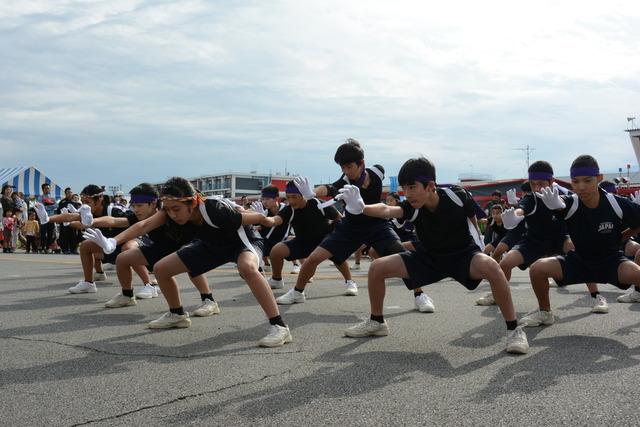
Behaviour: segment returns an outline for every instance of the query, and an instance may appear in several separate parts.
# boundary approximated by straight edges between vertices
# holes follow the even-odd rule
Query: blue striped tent
[[[51,192],[57,200],[61,199],[63,194],[63,190],[60,186],[56,184],[47,176],[33,166],[22,166],[24,167],[0,168],[0,185],[10,184],[15,187],[14,191],[24,193],[25,197],[41,195],[41,185],[47,183],[51,185]]]

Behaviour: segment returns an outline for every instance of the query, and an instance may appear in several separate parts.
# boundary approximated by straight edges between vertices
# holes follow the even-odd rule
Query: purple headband
[[[294,185],[287,185],[285,189],[285,193],[292,194],[301,194],[300,190]]]
[[[572,178],[580,176],[589,176],[589,177],[601,175],[598,167],[577,167],[575,168],[571,168],[570,173],[571,178]]]
[[[157,197],[148,195],[131,195],[131,199],[130,203],[154,203],[157,201]]]
[[[528,175],[528,179],[531,180],[552,180],[553,178],[553,173],[547,172],[529,172]]]
[[[274,198],[278,197],[279,193],[279,191],[275,190],[262,190],[261,192],[261,196],[263,197],[270,198]]]

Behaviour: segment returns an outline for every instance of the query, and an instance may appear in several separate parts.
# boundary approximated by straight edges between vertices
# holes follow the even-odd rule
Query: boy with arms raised
[[[548,278],[553,278],[559,286],[588,282],[609,283],[625,290],[632,283],[640,283],[640,266],[625,257],[621,245],[622,232],[626,229],[640,226],[640,193],[633,194],[632,201],[606,192],[597,186],[603,178],[596,160],[590,155],[582,155],[574,160],[570,169],[572,185],[575,194],[568,196],[561,196],[556,188],[546,187],[537,194],[547,207],[564,220],[575,248],[565,255],[540,259],[530,267],[531,282],[539,304],[539,308],[521,319],[520,323],[526,326],[550,325],[555,322],[550,306]]]
[[[383,315],[383,305],[385,293],[385,279],[395,277],[403,278],[410,289],[422,283],[434,283],[446,277],[452,277],[468,289],[475,289],[483,278],[488,280],[507,325],[507,352],[525,354],[529,348],[525,332],[518,326],[507,280],[496,261],[482,252],[472,236],[471,227],[475,227],[475,214],[472,201],[467,192],[459,188],[437,188],[436,183],[436,173],[434,165],[425,158],[416,158],[406,161],[399,172],[398,178],[407,199],[398,206],[388,206],[383,204],[365,205],[356,187],[350,186],[343,189],[342,193],[349,212],[380,218],[396,218],[413,221],[420,243],[416,250],[382,257],[372,262],[368,276],[368,284],[371,309],[370,318],[345,330],[346,336],[357,337],[387,335],[389,330]]]

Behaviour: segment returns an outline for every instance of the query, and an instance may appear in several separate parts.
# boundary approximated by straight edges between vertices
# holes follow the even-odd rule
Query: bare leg
[[[287,245],[281,242],[275,245],[272,249],[270,253],[271,262],[272,268],[272,275],[271,275],[274,280],[282,280],[282,272],[284,263],[284,259],[290,255],[290,251]]]
[[[516,315],[512,300],[508,282],[498,263],[494,259],[483,253],[478,253],[472,259],[470,266],[470,278],[475,280],[482,279],[487,279],[490,283],[493,296],[503,316],[506,321],[516,321]]]
[[[237,260],[238,271],[247,283],[258,302],[269,319],[279,315],[279,310],[272,292],[265,278],[258,270],[258,263],[255,255],[251,252],[242,252]]]
[[[556,258],[550,257],[552,258],[544,258],[537,261],[530,267],[530,271],[529,273],[531,281],[540,309],[544,311],[550,311],[549,286],[548,278],[552,278],[556,280],[561,280],[563,277],[562,268],[560,263]]]
[[[121,286],[123,290],[133,290],[132,279],[132,267],[135,266],[141,267],[146,270],[147,261],[138,247],[121,252],[116,259],[116,272]]]
[[[351,275],[349,266],[347,261],[344,261],[343,263],[335,267],[340,271],[346,282],[347,281],[352,280],[352,276]]]
[[[524,260],[521,254],[518,250],[510,250],[502,259],[499,264],[502,270],[507,281],[510,281],[511,277],[511,273],[512,269],[522,264],[523,264]]]
[[[176,309],[182,306],[178,285],[174,276],[179,274],[188,272],[187,268],[177,254],[173,253],[165,257],[156,263],[154,270],[155,276],[163,294],[170,308]]]
[[[328,251],[321,247],[317,247],[306,259],[302,265],[297,280],[295,287],[300,290],[304,290],[308,282],[314,275],[318,265],[325,260],[330,258],[333,255]]]
[[[383,315],[383,305],[386,292],[385,279],[393,277],[408,278],[409,276],[401,256],[397,254],[393,254],[388,256],[376,259],[370,265],[368,273],[368,287],[371,310],[371,314],[377,316]]]

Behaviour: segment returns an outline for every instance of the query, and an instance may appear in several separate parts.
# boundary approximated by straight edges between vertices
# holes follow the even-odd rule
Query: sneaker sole
[[[344,295],[347,296],[357,296],[358,294],[358,292],[348,291],[346,291]]]
[[[475,304],[479,306],[489,306],[496,305],[496,303],[494,302],[476,301]]]
[[[276,300],[276,303],[279,305],[291,305],[299,303],[303,303],[305,302],[304,300],[300,301],[296,301],[286,302]]]
[[[197,317],[209,317],[215,315],[220,314],[220,311],[206,312],[207,313],[198,312],[197,310],[193,312],[193,315]]]
[[[529,348],[528,344],[526,347],[521,345],[513,345],[515,346],[507,347],[506,351],[511,354],[527,354],[529,349]]]
[[[435,309],[433,308],[428,308],[424,309],[418,308],[416,306],[415,310],[422,313],[434,313],[435,311]]]
[[[593,313],[600,314],[605,314],[609,312],[609,308],[608,307],[606,308],[594,308],[590,311]]]
[[[528,327],[548,326],[549,326],[553,324],[555,322],[548,323],[540,322],[534,323],[517,321],[519,326]]]
[[[270,289],[274,290],[279,289],[283,289],[284,287],[284,285],[280,286],[274,286],[270,285]]]
[[[191,326],[191,321],[187,319],[187,321],[183,320],[179,322],[175,323],[167,324],[149,324],[148,323],[147,328],[152,329],[160,329],[181,328],[187,328]]]
[[[79,291],[74,291],[68,290],[68,293],[71,294],[75,294],[92,293],[97,293],[97,290],[93,290]]]
[[[157,294],[156,296],[145,294],[136,294],[136,298],[141,299],[151,299],[157,297]]]
[[[134,302],[135,303],[129,303],[122,305],[111,305],[105,304],[105,308],[118,308],[131,306],[135,306],[138,304]]]
[[[289,334],[288,336],[284,338],[284,340],[280,342],[274,343],[263,342],[261,341],[258,343],[260,347],[271,348],[283,346],[285,344],[292,342],[292,336]]]
[[[383,336],[388,336],[389,333],[388,330],[382,330],[371,333],[361,334],[358,334],[347,331],[344,332],[345,336],[353,338],[357,338]]]

